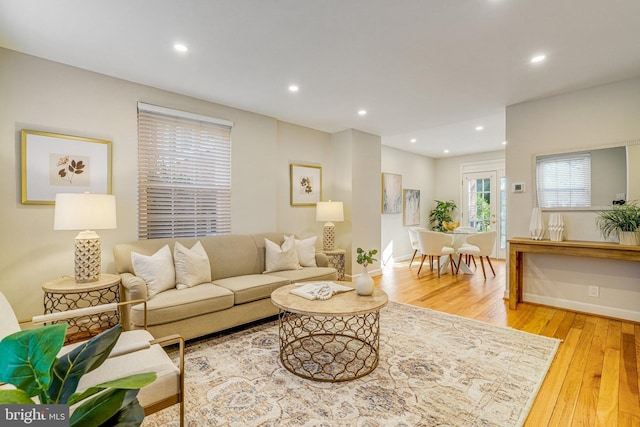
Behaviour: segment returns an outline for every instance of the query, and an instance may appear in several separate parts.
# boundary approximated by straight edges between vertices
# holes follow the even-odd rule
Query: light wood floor
[[[390,300],[432,309],[546,336],[561,338],[563,341],[537,397],[525,425],[530,427],[549,426],[640,426],[640,400],[639,396],[640,366],[640,324],[525,303],[519,304],[517,310],[509,310],[504,298],[505,280],[505,261],[493,261],[497,276],[493,277],[488,267],[488,276],[485,283],[479,264],[476,274],[452,276],[449,272],[438,279],[435,271],[431,272],[426,262],[418,279],[417,274],[419,263],[415,261],[410,269],[408,261],[386,266],[383,275],[375,278],[376,284],[388,293]]]

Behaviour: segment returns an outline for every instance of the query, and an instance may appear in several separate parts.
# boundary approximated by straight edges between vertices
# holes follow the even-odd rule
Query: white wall
[[[506,171],[508,186],[514,182],[524,182],[528,190],[524,193],[507,193],[508,218],[507,237],[529,236],[528,229],[531,211],[535,204],[533,195],[535,154],[561,151],[571,151],[612,145],[617,142],[640,139],[640,77],[566,94],[509,106],[507,110],[507,126]],[[637,281],[640,276],[640,263],[584,258],[537,255],[525,255],[526,267],[524,273],[524,300],[640,321],[640,288]],[[572,240],[603,240],[595,224],[596,212],[564,212],[565,238]],[[600,285],[600,298],[587,297],[587,285]]]
[[[432,158],[416,155],[389,147],[382,146],[382,172],[402,175],[402,189],[415,189],[420,190],[420,223],[416,226],[428,227],[428,218],[437,189],[436,180],[436,161]],[[413,251],[409,242],[408,230],[412,225],[403,225],[403,213],[397,214],[380,214],[382,226],[382,247],[384,251],[384,262],[388,263],[411,258]],[[378,211],[382,210],[379,205]]]
[[[77,231],[53,231],[53,205],[21,205],[20,144],[20,129],[37,130],[110,140],[112,144],[112,191],[117,201],[118,229],[100,231],[102,242],[102,266],[104,272],[115,272],[111,247],[116,243],[137,239],[136,213],[137,209],[136,173],[137,125],[136,108],[139,101],[234,121],[232,163],[232,231],[237,234],[281,230],[305,235],[315,233],[321,235],[321,225],[309,220],[314,216],[311,208],[296,208],[289,206],[288,161],[293,160],[314,162],[323,165],[323,182],[325,189],[333,187],[330,168],[331,140],[328,134],[279,122],[273,118],[140,85],[7,50],[0,48],[0,162],[0,178],[4,184],[0,188],[0,220],[2,224],[2,239],[0,243],[0,289],[7,297],[22,321],[42,312],[43,294],[40,287],[43,282],[73,273],[73,241]]]

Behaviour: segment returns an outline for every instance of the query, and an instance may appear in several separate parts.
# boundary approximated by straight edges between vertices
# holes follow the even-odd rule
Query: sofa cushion
[[[295,244],[295,239],[293,235],[284,237],[284,242],[281,246],[268,239],[265,238],[265,246],[266,250],[265,259],[265,273],[284,270],[296,269],[300,267],[298,260]]]
[[[177,242],[174,244],[174,259],[176,279],[176,289],[183,289],[205,283],[211,283],[211,270],[209,258],[205,250],[200,241],[199,241],[190,249]]]
[[[235,294],[235,304],[241,304],[265,298],[270,298],[271,293],[278,288],[290,284],[288,279],[271,275],[258,274],[260,275],[248,275],[215,280],[214,284],[227,289]]]
[[[153,297],[157,294],[175,287],[175,271],[171,251],[168,245],[165,245],[152,255],[147,256],[136,252],[131,252],[131,260],[135,275],[142,278],[145,282],[147,286],[147,293],[149,298]]]
[[[296,250],[300,266],[305,267],[316,267],[315,244],[318,236],[314,236],[309,238],[300,240],[296,239],[295,242]]]
[[[171,289],[157,295],[147,302],[147,325],[163,324],[229,308],[234,305],[234,294],[225,288],[209,283],[181,290]],[[142,304],[131,307],[131,321],[136,325],[141,327],[144,323],[144,309]]]
[[[318,280],[318,281],[329,280],[337,280],[337,270],[331,267],[306,267],[296,270],[279,271],[277,272],[268,274],[268,276],[275,276],[287,279],[294,283],[296,282]]]

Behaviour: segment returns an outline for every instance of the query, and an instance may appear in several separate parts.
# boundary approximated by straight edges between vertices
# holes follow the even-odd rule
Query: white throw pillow
[[[301,240],[296,239],[295,241],[297,254],[299,263],[302,267],[317,267],[315,253],[315,244],[318,236],[314,236],[309,238]]]
[[[168,245],[165,245],[153,255],[149,256],[143,255],[135,252],[131,252],[131,259],[135,275],[142,278],[146,282],[148,298],[150,298],[161,292],[175,287],[175,271],[171,251]]]
[[[295,246],[295,239],[293,235],[291,236],[284,236],[284,242],[281,246],[265,238],[265,247],[266,251],[265,256],[265,273],[277,271],[299,269],[300,267]]]
[[[190,250],[178,242],[175,243],[174,250],[174,257],[176,280],[176,289],[184,289],[204,283],[211,283],[211,268],[208,256],[200,241],[197,241]]]

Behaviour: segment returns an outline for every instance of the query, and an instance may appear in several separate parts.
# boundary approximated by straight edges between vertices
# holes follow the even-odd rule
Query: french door
[[[500,177],[500,185],[497,184],[497,171],[463,173],[462,178],[463,187],[462,192],[461,222],[463,226],[471,227],[479,232],[492,231],[497,231],[495,250],[491,257],[505,258],[506,240],[504,234],[506,230],[504,223],[504,178]]]

